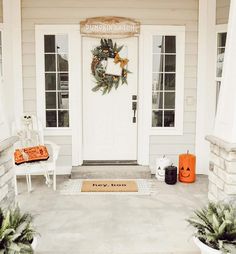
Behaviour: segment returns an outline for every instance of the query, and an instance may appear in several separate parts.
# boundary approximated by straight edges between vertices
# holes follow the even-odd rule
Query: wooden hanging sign
[[[135,36],[139,35],[140,31],[140,22],[134,20],[129,18],[111,16],[108,16],[104,17],[99,17],[89,18],[85,20],[80,22],[80,30],[81,34],[86,36],[93,37],[103,37],[122,38]]]

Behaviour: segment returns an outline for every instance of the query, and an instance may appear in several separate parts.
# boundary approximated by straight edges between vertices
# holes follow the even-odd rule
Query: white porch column
[[[219,98],[218,109],[214,129],[213,136],[208,136],[207,139],[210,143],[211,155],[210,159],[209,190],[208,195],[209,199],[214,201],[221,200],[232,199],[236,200],[236,73],[235,69],[236,51],[236,0],[231,0],[230,14],[229,17],[228,29],[225,55],[222,81]]]
[[[228,142],[232,143],[236,143],[236,72],[235,68],[236,64],[235,65],[236,59],[236,0],[231,0],[231,4],[229,17],[227,38],[223,72],[222,83],[220,91],[218,109],[216,118],[214,131],[214,135]]]
[[[209,162],[209,145],[205,139],[205,136],[213,131],[215,112],[216,95],[215,74],[215,67],[214,63],[215,55],[216,50],[214,46],[216,44],[215,39],[215,29],[216,7],[216,0],[199,0],[199,22],[198,27],[199,31],[198,36],[198,59],[197,82],[197,107],[196,130],[196,152],[195,150],[197,161],[197,173],[208,174]]]
[[[4,103],[6,114],[7,119],[10,125],[17,116],[22,115],[23,111],[23,99],[22,76],[22,62],[21,29],[21,0],[3,0],[3,85],[4,89],[3,93],[4,97]]]

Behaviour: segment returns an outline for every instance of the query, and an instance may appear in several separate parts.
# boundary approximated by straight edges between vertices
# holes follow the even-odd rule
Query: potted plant
[[[200,249],[202,254],[211,254],[236,253],[236,208],[233,204],[229,203],[221,203],[223,202],[215,203],[211,202],[203,208],[194,211],[194,216],[187,220],[191,226],[193,226],[196,230],[194,240],[196,244]]]
[[[32,221],[33,219],[31,215],[27,213],[21,213],[21,212],[18,206],[16,208],[10,209],[4,213],[0,207],[0,254],[5,254],[9,253],[16,254],[21,254],[26,253],[28,254],[33,253],[36,246],[36,236],[37,234],[35,230],[32,225]]]

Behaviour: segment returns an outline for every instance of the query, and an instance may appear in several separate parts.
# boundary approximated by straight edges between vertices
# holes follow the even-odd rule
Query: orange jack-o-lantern
[[[195,181],[196,177],[195,171],[196,159],[195,155],[191,154],[190,155],[187,151],[187,154],[183,154],[179,155],[179,181],[182,182],[187,183],[191,183]]]

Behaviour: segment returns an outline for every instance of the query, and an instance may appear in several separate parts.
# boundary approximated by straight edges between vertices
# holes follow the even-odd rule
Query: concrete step
[[[151,177],[151,172],[148,166],[129,165],[125,166],[110,165],[108,166],[105,165],[101,166],[85,166],[73,167],[72,169],[71,178],[74,179],[150,179]]]

